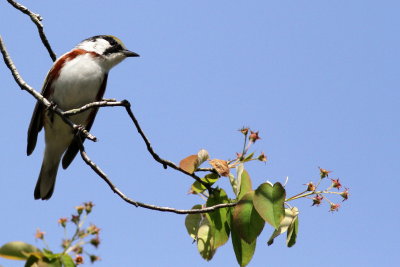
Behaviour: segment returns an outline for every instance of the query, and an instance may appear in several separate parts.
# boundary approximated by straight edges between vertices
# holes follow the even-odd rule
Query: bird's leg
[[[48,107],[46,107],[46,109],[50,110],[54,110],[53,111],[57,109],[58,105],[57,107],[57,102],[56,104],[53,100],[49,100],[50,104],[50,106]]]
[[[46,107],[46,114],[48,118],[49,118],[51,123],[55,122],[54,121],[54,112],[57,108],[57,104],[51,100],[49,100],[50,104],[50,106]]]

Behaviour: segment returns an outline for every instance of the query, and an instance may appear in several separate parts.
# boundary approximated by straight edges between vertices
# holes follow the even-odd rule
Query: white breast
[[[79,107],[91,102],[95,101],[105,76],[105,70],[100,66],[99,61],[101,59],[94,58],[89,54],[84,54],[78,56],[74,59],[65,63],[65,64],[61,70],[59,76],[54,83],[54,92],[52,100],[63,110],[67,110]]]

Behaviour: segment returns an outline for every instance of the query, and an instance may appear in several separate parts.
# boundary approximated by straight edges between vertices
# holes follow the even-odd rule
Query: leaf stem
[[[305,191],[301,193],[291,197],[285,200],[285,202],[287,202],[301,198],[311,196],[309,195],[320,194],[341,194],[341,192],[334,192],[326,190],[322,190],[320,191]],[[305,193],[306,192],[308,193]]]

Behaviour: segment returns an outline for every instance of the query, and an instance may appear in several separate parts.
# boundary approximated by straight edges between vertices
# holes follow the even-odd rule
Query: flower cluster
[[[320,180],[316,185],[312,182],[305,184],[307,187],[303,193],[299,194],[294,197],[287,199],[290,200],[297,199],[302,197],[306,197],[312,199],[312,206],[320,206],[324,200],[328,202],[330,207],[329,211],[333,212],[338,210],[341,205],[333,202],[327,197],[328,194],[339,195],[342,197],[342,201],[348,200],[349,194],[349,189],[345,187],[345,190],[341,192],[333,191],[331,190],[334,189],[340,190],[343,187],[339,179],[339,178],[334,179],[330,179],[331,183],[327,189],[323,190],[319,190],[318,187],[320,186],[323,179],[329,177],[329,174],[332,172],[322,168],[319,168],[320,174]],[[315,195],[312,197],[310,196]]]
[[[58,223],[61,227],[65,229],[65,235],[67,232],[67,226],[72,225],[75,229],[73,234],[71,238],[66,236],[62,239],[61,246],[64,252],[57,254],[52,255],[67,255],[67,257],[71,257],[71,261],[78,265],[85,263],[85,258],[83,255],[85,254],[89,256],[90,262],[93,263],[101,259],[98,256],[88,253],[87,249],[84,245],[90,245],[97,249],[100,244],[100,228],[93,224],[90,224],[88,227],[84,228],[85,221],[87,217],[91,212],[94,206],[93,202],[86,202],[81,205],[75,207],[76,213],[72,214],[70,218],[64,217],[58,219]],[[36,239],[39,239],[45,242],[44,237],[46,233],[37,229],[35,236]],[[52,251],[46,250],[50,253]]]
[[[259,156],[255,157],[252,156],[254,156],[254,152],[247,155],[247,153],[251,145],[255,143],[256,141],[262,139],[259,135],[259,131],[253,131],[248,127],[244,127],[238,130],[244,135],[244,142],[243,149],[241,153],[236,152],[236,157],[235,164],[231,165],[233,166],[237,163],[241,163],[253,160],[257,160],[262,162],[266,162],[267,160],[267,156],[266,156],[263,151]]]

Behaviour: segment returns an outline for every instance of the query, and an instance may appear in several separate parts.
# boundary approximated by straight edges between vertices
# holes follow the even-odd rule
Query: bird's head
[[[84,40],[76,46],[76,49],[82,49],[87,51],[96,53],[96,54],[100,55],[106,68],[110,69],[119,63],[127,57],[138,57],[138,54],[127,49],[120,39],[114,36],[110,35],[97,35],[99,36],[94,36]]]

